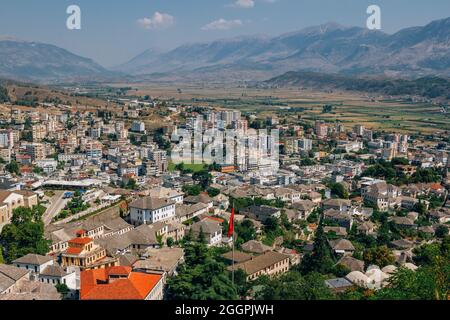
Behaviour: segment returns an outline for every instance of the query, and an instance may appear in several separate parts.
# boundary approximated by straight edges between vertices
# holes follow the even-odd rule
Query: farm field
[[[363,93],[316,91],[286,88],[280,89],[265,89],[230,87],[212,87],[196,85],[160,85],[142,84],[133,86],[133,93],[140,96],[149,95],[155,99],[173,101],[188,105],[204,106],[209,105],[217,108],[238,109],[244,112],[253,113],[263,117],[271,114],[285,115],[294,120],[300,116],[303,121],[312,123],[317,120],[332,122],[338,121],[346,125],[362,124],[368,128],[407,133],[431,133],[450,130],[450,113],[444,113],[440,105],[424,102],[409,102],[389,97],[363,95]],[[322,107],[327,104],[334,105],[331,113],[322,113]]]

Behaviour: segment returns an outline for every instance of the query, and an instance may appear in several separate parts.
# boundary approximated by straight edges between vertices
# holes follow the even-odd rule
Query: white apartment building
[[[148,197],[144,197],[146,198],[141,198],[134,201],[129,205],[130,209],[130,220],[133,225],[152,224],[161,221],[168,221],[172,220],[175,216],[175,202],[167,199],[156,198]]]

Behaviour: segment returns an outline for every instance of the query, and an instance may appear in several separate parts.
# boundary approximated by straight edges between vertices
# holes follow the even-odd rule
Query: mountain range
[[[360,76],[419,77],[432,75],[450,77],[450,18],[434,21],[425,26],[402,29],[393,35],[358,27],[349,27],[331,23],[273,37],[265,36],[246,36],[203,43],[185,44],[167,52],[151,49],[146,51],[120,66],[107,70],[91,60],[77,56],[55,46],[31,42],[25,42],[8,40],[0,41],[0,76],[4,77],[59,81],[83,79],[108,79],[129,75],[129,80],[144,81],[242,81],[261,81],[292,71],[306,71]]]
[[[226,80],[258,80],[267,79],[291,71],[310,71],[326,73],[339,73],[349,75],[380,75],[398,77],[417,77],[431,75],[450,76],[450,18],[434,21],[423,27],[415,27],[404,29],[392,35],[359,27],[347,27],[331,23],[273,37],[262,36],[248,37],[240,37],[210,42],[184,45],[168,52],[161,53],[151,50],[140,55],[124,65],[115,69],[136,76],[144,76],[148,79],[156,78],[163,79],[201,79],[211,81],[219,79]]]
[[[0,77],[11,79],[41,82],[76,81],[81,80],[98,80],[113,78],[117,73],[108,70],[90,59],[78,56],[66,50],[53,45],[35,42],[24,41],[7,38],[5,39],[0,39]]]

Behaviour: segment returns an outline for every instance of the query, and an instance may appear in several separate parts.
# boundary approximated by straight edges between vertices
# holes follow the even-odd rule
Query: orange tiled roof
[[[80,277],[81,282],[80,289],[80,300],[141,300],[146,298],[161,279],[162,275],[148,274],[136,272],[131,272],[129,277],[126,279],[118,279],[112,282],[104,284],[98,284],[98,281],[106,282],[111,271],[116,269],[116,267],[110,267],[112,268],[101,269],[82,271]]]
[[[220,223],[222,223],[226,220],[219,218],[210,216],[206,216],[205,219],[209,219]]]
[[[81,253],[83,249],[81,248],[80,248],[71,247],[67,249],[65,253],[67,254],[76,255],[77,255]]]
[[[112,275],[110,274],[117,275],[128,275],[131,273],[132,269],[131,267],[123,266],[113,266],[108,269],[108,275]]]
[[[434,190],[438,190],[442,189],[442,185],[438,183],[434,183],[429,187]]]
[[[69,241],[69,243],[78,244],[87,244],[91,242],[92,240],[92,239],[88,237],[83,237],[85,238],[75,238]]]
[[[82,235],[86,233],[86,231],[82,229],[76,231],[76,235]]]

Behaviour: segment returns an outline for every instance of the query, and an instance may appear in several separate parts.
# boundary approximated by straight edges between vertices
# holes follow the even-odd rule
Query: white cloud
[[[230,29],[242,26],[243,24],[241,20],[226,20],[222,18],[220,19],[212,22],[202,27],[201,29],[205,31],[214,30],[230,30]]]
[[[235,7],[246,8],[253,8],[255,5],[255,1],[253,0],[237,0],[234,4]]]
[[[151,30],[158,29],[162,29],[167,28],[171,26],[175,23],[175,19],[174,17],[170,15],[165,13],[155,12],[151,18],[147,18],[145,17],[141,19],[138,19],[138,24],[143,28]]]

